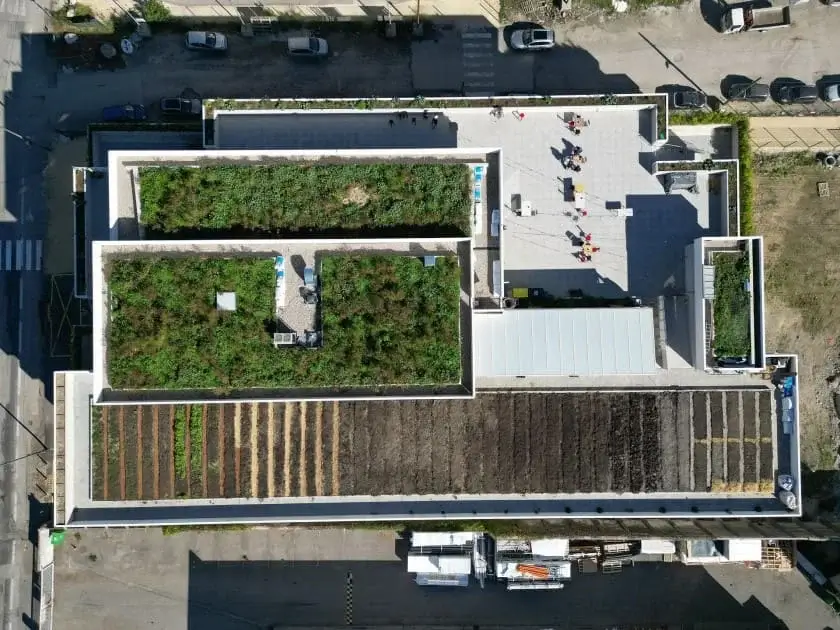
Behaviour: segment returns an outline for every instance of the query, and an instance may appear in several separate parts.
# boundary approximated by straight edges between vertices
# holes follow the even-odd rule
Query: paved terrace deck
[[[771,494],[776,463],[772,390],[762,390],[629,393],[514,393],[480,394],[475,400],[280,404],[232,404],[189,407],[190,421],[201,424],[203,439],[200,445],[187,445],[186,476],[178,471],[173,454],[175,408],[166,406],[96,408],[92,462],[93,501],[127,501],[184,498],[251,498],[474,494],[673,493],[697,492]]]

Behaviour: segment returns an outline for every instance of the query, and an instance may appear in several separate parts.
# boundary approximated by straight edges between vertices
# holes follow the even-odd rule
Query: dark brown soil
[[[743,397],[743,411],[744,433],[744,437],[750,439],[757,437],[756,410],[756,395],[752,392],[744,392]]]
[[[743,482],[741,475],[741,443],[727,443],[727,481],[731,484],[739,484]]]
[[[223,459],[222,466],[224,470],[224,496],[231,497],[236,497],[241,495],[237,491],[239,474],[236,470],[236,463],[238,460],[238,454],[235,448],[234,439],[234,427],[235,405],[231,404],[226,404],[222,406],[224,440]]]
[[[274,444],[268,442],[269,406],[258,406],[256,451],[251,455],[251,404],[241,404],[240,452],[234,448],[234,404],[208,406],[189,421],[202,423],[201,461],[188,463],[197,469],[189,489],[191,496],[230,497],[251,496],[251,465],[257,466],[257,496],[269,496],[269,452],[274,456],[274,496],[284,496],[287,478],[290,496],[423,494],[627,492],[688,491],[693,473],[697,491],[707,490],[707,474],[716,482],[740,483],[743,464],[746,483],[772,479],[772,443],[761,443],[760,471],[753,442],[741,442],[740,392],[699,391],[648,393],[482,393],[475,400],[335,403],[307,403],[305,419],[301,417],[302,404],[290,403],[288,453],[286,449],[286,404],[274,404]],[[187,480],[174,480],[173,431],[174,407],[137,408],[103,408],[103,456],[95,468],[105,500],[186,497]],[[755,405],[769,413],[769,391],[743,393],[745,423],[756,432]],[[721,417],[726,409],[727,433],[714,421],[711,439],[706,436],[707,419]],[[690,467],[692,433],[698,441],[694,446],[694,471]]]
[[[723,398],[724,394],[721,392],[711,392],[709,396],[710,413],[711,433],[711,438],[722,438],[724,425],[723,422]]]
[[[160,498],[165,499],[170,499],[175,498],[175,480],[173,444],[174,438],[172,431],[172,408],[169,406],[159,406],[159,441],[160,481]]]
[[[154,460],[158,450],[154,428],[154,418],[155,408],[144,407],[143,410],[140,434],[142,434],[142,444],[138,439],[138,459],[143,463],[138,468],[138,486],[141,490],[141,499],[156,499],[157,484],[155,478],[158,466]]]
[[[207,405],[207,422],[205,434],[206,454],[206,466],[207,474],[206,478],[207,494],[208,497],[218,497],[222,496],[221,484],[222,464],[220,461],[221,446],[220,441],[219,420],[221,416],[222,405]]]

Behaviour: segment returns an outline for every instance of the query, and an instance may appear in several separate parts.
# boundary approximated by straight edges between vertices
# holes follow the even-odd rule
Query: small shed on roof
[[[659,369],[656,363],[653,309],[645,307],[591,308],[519,309],[507,310],[500,313],[479,313],[474,318],[474,347],[476,374],[481,377],[642,375],[655,373]]]

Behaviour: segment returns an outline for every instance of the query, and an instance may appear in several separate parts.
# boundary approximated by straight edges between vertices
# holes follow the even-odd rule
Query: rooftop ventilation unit
[[[276,347],[297,345],[297,333],[274,333],[273,338],[273,345]]]

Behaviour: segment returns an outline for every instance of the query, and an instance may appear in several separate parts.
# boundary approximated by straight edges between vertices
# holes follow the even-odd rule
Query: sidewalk
[[[306,0],[305,4],[292,0],[269,0],[260,5],[266,11],[285,18],[340,20],[372,20],[390,18],[397,20],[415,20],[418,14],[425,19],[439,19],[449,21],[459,17],[474,18],[484,18],[494,26],[499,25],[500,0],[418,0],[375,0],[363,3],[359,0]],[[175,17],[208,17],[229,18],[237,15],[237,7],[254,7],[253,0],[167,0],[166,3]]]
[[[812,151],[835,151],[840,149],[840,116],[817,116],[803,117],[779,116],[777,117],[751,117],[751,141],[755,150],[770,153]]]

